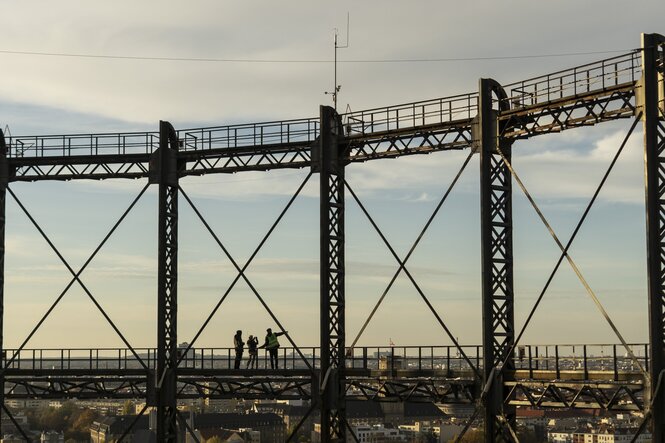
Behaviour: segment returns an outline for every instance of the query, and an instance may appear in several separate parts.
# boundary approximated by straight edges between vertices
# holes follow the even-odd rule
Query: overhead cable
[[[25,51],[0,49],[0,54],[13,55],[24,55],[46,57],[55,57],[101,59],[122,60],[155,61],[195,62],[218,63],[253,63],[270,64],[311,63],[318,64],[333,63],[333,60],[323,59],[265,59],[231,58],[189,57],[143,56],[78,53],[59,52]],[[634,49],[626,49],[622,50],[614,50],[537,54],[472,57],[451,57],[388,59],[359,59],[337,60],[338,63],[354,64],[387,63],[430,63],[476,61],[492,61],[524,59],[566,57],[575,56],[624,53],[634,51]]]

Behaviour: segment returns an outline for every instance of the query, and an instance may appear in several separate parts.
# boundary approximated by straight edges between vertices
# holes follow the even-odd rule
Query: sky
[[[182,128],[315,117],[321,104],[331,105],[334,28],[339,31],[338,74],[340,111],[366,109],[476,91],[481,76],[505,84],[620,54],[640,46],[640,32],[664,32],[662,18],[665,6],[661,1],[639,1],[627,9],[622,1],[560,1],[555,9],[545,2],[511,1],[442,2],[437,1],[258,2],[201,1],[81,2],[0,1],[0,79],[0,126],[15,135],[157,130],[160,119]],[[639,125],[570,252],[628,342],[647,341],[646,269],[642,135]],[[448,327],[463,345],[481,343],[479,163],[475,155],[407,266]],[[514,167],[565,244],[631,124],[626,120],[517,142],[513,151]],[[318,211],[318,176],[313,176],[249,267],[246,276],[299,347],[316,346],[319,340]],[[156,190],[150,188],[82,275],[83,282],[134,347],[154,347],[156,342],[157,215]],[[447,152],[349,165],[346,178],[400,256],[404,257],[465,159],[467,152]],[[10,186],[75,270],[80,267],[145,184],[144,180],[15,183]],[[181,185],[241,267],[309,172],[304,169],[182,178]],[[69,282],[70,274],[13,200],[8,197],[5,277],[4,346],[17,347]],[[181,196],[179,228],[179,341],[190,341],[237,274],[233,266]],[[351,343],[398,266],[353,199],[346,193],[346,333]],[[525,335],[525,343],[618,343],[568,265],[563,265]],[[358,342],[362,345],[446,345],[452,343],[407,278],[400,276]],[[515,303],[516,326],[520,328],[558,258],[557,247],[516,185],[514,203]],[[123,345],[80,287],[74,284],[26,347],[114,347]],[[196,343],[197,347],[228,347],[236,329],[262,337],[267,326],[279,329],[244,281],[239,281]],[[430,62],[395,62],[395,60],[438,59]],[[130,57],[136,58],[79,57],[71,55]]]

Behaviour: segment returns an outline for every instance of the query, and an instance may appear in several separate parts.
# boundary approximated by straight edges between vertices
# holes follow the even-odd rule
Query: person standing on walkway
[[[257,366],[258,344],[258,338],[250,334],[247,342],[249,357],[247,364],[246,369],[251,369],[249,368],[255,369]]]
[[[279,336],[286,334],[288,331],[273,333],[271,328],[268,328],[264,344],[260,347],[267,349],[269,353],[270,357],[271,369],[278,369],[278,350],[280,346],[279,342],[277,338]]]
[[[235,358],[234,369],[239,369],[242,358],[244,347],[244,343],[242,339],[242,331],[238,329],[234,338]]]

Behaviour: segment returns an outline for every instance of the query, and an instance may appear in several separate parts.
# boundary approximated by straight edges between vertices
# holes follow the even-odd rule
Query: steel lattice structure
[[[486,442],[512,441],[515,407],[526,406],[645,411],[652,424],[654,442],[665,442],[665,397],[661,383],[665,369],[665,89],[665,37],[645,33],[641,49],[623,55],[507,85],[482,78],[478,92],[339,115],[330,107],[321,107],[319,118],[176,130],[167,122],[160,122],[159,132],[148,132],[4,137],[0,132],[0,350],[4,350],[2,340],[6,196],[9,191],[39,230],[38,226],[11,190],[12,181],[145,178],[159,187],[158,342],[152,358],[139,355],[118,332],[133,356],[130,365],[110,370],[93,367],[91,350],[89,367],[46,369],[20,365],[22,346],[8,355],[0,376],[0,395],[76,398],[145,396],[147,403],[158,408],[158,441],[175,441],[182,423],[175,406],[178,397],[308,398],[321,412],[323,442],[345,441],[348,425],[345,414],[346,401],[360,398],[402,401],[415,398],[455,403],[477,403],[484,413]],[[514,141],[630,117],[642,120],[645,134],[649,300],[649,338],[648,373],[620,374],[615,365],[613,379],[594,380],[585,366],[584,377],[566,379],[559,367],[535,377],[531,365],[527,374],[517,367],[513,352],[519,339],[514,322],[512,227],[512,186],[511,149]],[[345,183],[344,170],[348,163],[468,148],[480,154],[483,332],[482,355],[477,353],[475,363],[458,347],[467,368],[459,373],[422,368],[412,371],[384,370],[354,366],[356,358],[345,341]],[[301,357],[305,365],[267,374],[259,370],[243,374],[203,364],[188,365],[188,360],[177,352],[178,195],[182,193],[205,223],[177,182],[183,176],[306,167],[320,175],[320,362],[310,362],[297,347],[292,353]],[[76,273],[58,253],[74,277],[95,303],[79,277],[86,265]],[[234,260],[240,278],[248,279]]]

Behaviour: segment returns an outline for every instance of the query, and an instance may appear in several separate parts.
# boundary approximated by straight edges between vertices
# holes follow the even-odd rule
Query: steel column
[[[656,395],[659,376],[665,369],[665,189],[665,117],[659,103],[659,93],[664,95],[663,86],[659,81],[663,73],[663,50],[661,45],[665,44],[665,37],[655,34],[642,34],[642,56],[643,70],[641,102],[643,109],[643,124],[644,130],[647,240],[649,314],[650,365],[651,383],[649,392],[651,400],[652,433],[653,441],[660,443],[665,442],[665,396],[660,385],[660,393]]]
[[[345,378],[344,374],[345,358],[345,309],[344,278],[345,272],[344,247],[344,165],[341,145],[342,131],[341,119],[332,107],[320,106],[320,131],[319,142],[313,153],[313,166],[320,174],[320,312],[321,380],[320,402],[321,408],[321,439],[323,443],[345,441]]]
[[[157,361],[155,378],[156,382],[157,426],[157,442],[176,442],[178,435],[176,394],[177,343],[177,262],[178,206],[177,202],[178,190],[178,164],[177,160],[178,142],[176,133],[170,123],[161,120],[159,149],[152,155],[150,162],[150,182],[159,184],[158,249],[158,278]]]
[[[4,405],[5,379],[5,374],[4,367],[5,363],[4,334],[4,270],[5,248],[6,205],[6,191],[8,183],[8,174],[7,149],[3,132],[0,128],[0,361],[3,370],[0,373],[0,406]],[[3,436],[1,421],[0,423],[0,436]]]
[[[497,114],[493,102],[497,103],[496,109],[508,107],[503,90],[498,83],[490,79],[481,79],[479,83],[480,90],[478,118],[474,139],[479,143],[480,161],[482,293],[483,333],[483,372],[486,389],[485,406],[485,442],[510,441],[505,435],[498,417],[506,417],[509,423],[514,423],[514,413],[503,405],[504,389],[502,379],[494,379],[494,369],[504,361],[514,342],[513,265],[512,224],[512,198],[511,175],[498,150],[510,161],[511,156],[510,141],[502,137]],[[507,358],[507,369],[514,369],[513,358]]]

